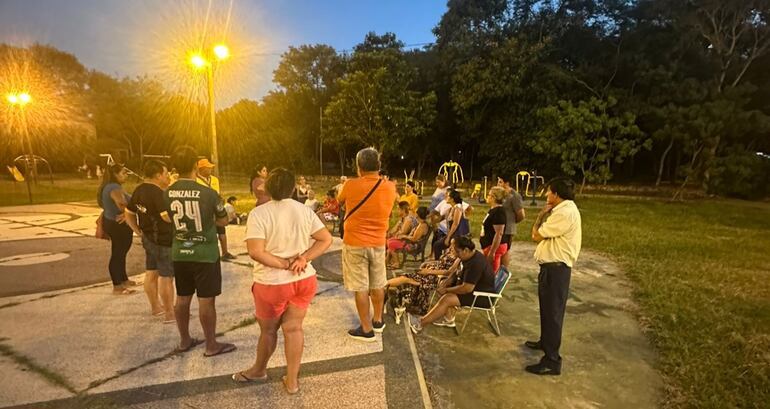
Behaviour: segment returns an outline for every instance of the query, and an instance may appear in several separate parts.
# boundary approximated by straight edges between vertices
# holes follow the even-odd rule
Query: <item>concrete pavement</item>
[[[151,316],[144,295],[112,296],[106,273],[105,242],[92,238],[96,209],[82,203],[0,208],[0,292],[13,285],[17,295],[0,298],[0,407],[17,406],[32,408],[154,408],[199,407],[240,408],[245,406],[334,408],[361,407],[417,408],[425,406],[406,330],[387,317],[388,328],[376,343],[366,344],[349,339],[344,332],[357,322],[352,297],[340,287],[339,238],[324,257],[315,261],[321,283],[305,322],[306,344],[301,380],[302,392],[296,396],[285,395],[280,379],[285,366],[281,339],[268,371],[270,379],[264,384],[238,385],[228,375],[252,364],[259,328],[254,323],[249,262],[243,242],[244,227],[227,228],[232,252],[241,255],[233,262],[223,263],[223,293],[217,302],[221,339],[238,345],[237,352],[206,359],[200,346],[184,354],[170,353],[178,340],[176,329]],[[538,359],[539,355],[520,346],[525,339],[536,339],[539,331],[536,289],[536,267],[531,258],[533,245],[515,242],[511,281],[498,310],[503,335],[494,336],[483,313],[474,313],[462,337],[447,328],[430,327],[415,337],[418,362],[423,369],[431,406],[446,408],[500,407],[569,408],[657,407],[662,382],[654,369],[655,356],[637,323],[629,286],[622,271],[608,259],[585,251],[574,271],[563,340],[564,375],[545,379],[524,373],[523,366]],[[133,274],[143,271],[143,252],[139,246],[131,250]],[[192,335],[203,338],[196,317],[191,322]]]

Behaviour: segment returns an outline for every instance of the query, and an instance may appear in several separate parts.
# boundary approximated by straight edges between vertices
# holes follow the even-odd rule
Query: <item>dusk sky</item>
[[[393,32],[406,44],[430,43],[435,39],[431,31],[447,7],[445,1],[365,0],[352,1],[338,0],[317,1],[273,0],[233,0],[233,28],[245,33],[253,49],[246,68],[247,73],[239,90],[230,94],[216,105],[230,104],[241,98],[259,99],[273,87],[272,74],[283,52],[291,45],[326,43],[339,50],[348,50],[361,41],[367,32],[374,31],[379,34],[389,31]],[[22,45],[38,42],[48,44],[73,54],[87,67],[118,76],[154,75],[151,65],[146,63],[143,50],[162,41],[161,34],[166,19],[178,14],[180,8],[206,8],[207,1],[201,0],[21,0],[0,0],[0,42]],[[215,8],[228,9],[230,0],[212,0]]]

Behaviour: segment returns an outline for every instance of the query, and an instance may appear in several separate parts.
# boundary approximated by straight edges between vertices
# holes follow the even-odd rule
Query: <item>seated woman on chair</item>
[[[412,226],[408,234],[398,233],[393,237],[389,238],[387,242],[387,250],[386,263],[391,268],[399,268],[398,255],[397,251],[400,250],[412,251],[418,244],[422,240],[430,233],[430,229],[426,221],[428,211],[426,207],[421,207],[417,209],[416,215],[417,224],[413,226],[411,222],[408,226]],[[404,217],[409,217],[410,206],[406,201],[399,203],[399,209],[402,214],[407,213]],[[402,204],[406,204],[406,207],[402,207]]]
[[[399,221],[388,230],[387,235],[387,239],[392,239],[402,235],[409,235],[418,224],[417,218],[411,214],[409,202],[404,201],[398,202]]]
[[[405,307],[407,312],[420,315],[426,314],[430,307],[431,298],[441,279],[451,276],[461,268],[461,260],[454,254],[454,245],[438,260],[432,260],[422,263],[418,271],[389,279],[386,285],[396,289],[396,308]],[[397,309],[397,315],[401,315]]]
[[[409,314],[408,323],[413,333],[419,333],[425,325],[434,324],[440,326],[454,327],[454,313],[457,307],[473,305],[474,300],[473,291],[494,292],[495,277],[491,265],[485,256],[475,249],[475,245],[469,237],[458,237],[453,240],[454,251],[462,263],[462,279],[453,280],[454,273],[437,288],[437,292],[441,297],[436,305],[423,317],[413,314]],[[489,307],[489,300],[484,297],[479,297],[476,301],[476,307]]]
[[[326,198],[323,204],[320,208],[316,210],[316,214],[320,217],[322,221],[329,222],[334,221],[339,218],[340,207],[338,202],[336,198],[337,190],[332,189],[327,191]]]

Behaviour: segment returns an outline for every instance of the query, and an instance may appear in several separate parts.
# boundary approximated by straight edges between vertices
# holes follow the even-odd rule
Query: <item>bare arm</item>
[[[515,212],[515,223],[517,223],[517,224],[524,220],[526,216],[524,207]]]
[[[408,224],[406,218],[402,224],[401,223],[401,228],[399,232],[396,232],[396,236],[397,235],[401,237],[408,237],[411,229],[409,222]]]
[[[462,283],[458,285],[453,287],[446,288],[446,293],[452,293],[460,295],[463,294],[467,294],[473,292],[475,285],[472,283]]]
[[[228,217],[226,214],[225,216],[221,218],[217,218],[215,222],[217,226],[223,227],[228,225],[229,221]]]
[[[494,256],[501,242],[504,231],[505,225],[493,225],[495,233],[491,247],[487,257],[491,262],[494,258]]]
[[[409,241],[413,243],[419,242],[427,233],[426,231],[428,228],[427,224],[422,223],[424,224],[421,224],[414,230],[410,236],[408,234],[405,238]]]
[[[265,266],[274,268],[285,269],[289,269],[291,265],[290,261],[284,258],[278,257],[270,253],[265,250],[265,239],[246,239],[249,256],[254,260]]]
[[[128,203],[126,199],[126,194],[122,187],[115,189],[110,192],[110,197],[114,202],[118,208],[121,212],[125,211],[126,207]]]
[[[124,213],[125,215],[125,221],[127,225],[131,228],[136,235],[141,236],[142,232],[138,224],[137,215],[128,209],[126,209]]]
[[[315,241],[311,247],[303,253],[297,256],[290,265],[290,269],[296,274],[303,272],[309,262],[321,255],[329,248],[332,242],[332,237],[330,232],[325,228],[324,227],[311,235],[311,236]]]
[[[462,210],[458,210],[457,208],[452,208],[452,225],[448,232],[447,231],[447,236],[444,243],[448,246],[450,244],[451,238],[459,226],[460,221],[462,216]]]

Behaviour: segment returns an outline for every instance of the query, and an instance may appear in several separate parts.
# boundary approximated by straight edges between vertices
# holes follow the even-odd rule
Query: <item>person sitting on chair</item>
[[[404,310],[412,314],[425,315],[429,310],[431,298],[439,283],[443,279],[458,271],[461,267],[461,260],[454,254],[454,244],[439,260],[432,260],[424,262],[417,271],[389,279],[387,288],[394,288],[396,291],[394,307],[398,321]]]
[[[430,229],[426,221],[428,213],[427,207],[420,207],[417,211],[417,225],[412,228],[409,234],[398,234],[394,237],[390,238],[387,243],[387,251],[386,262],[389,267],[393,269],[399,268],[398,255],[397,250],[412,251],[418,244],[418,243],[430,233]],[[407,212],[407,217],[410,208],[408,202],[400,202],[399,209],[402,213]],[[407,203],[405,207],[400,206],[405,203]]]
[[[304,204],[308,207],[314,212],[320,207],[320,203],[315,199],[315,193],[313,190],[309,190],[308,193],[308,197]]]
[[[340,207],[338,202],[336,199],[337,190],[332,189],[327,191],[326,198],[323,204],[315,213],[320,217],[322,221],[329,222],[335,221],[339,217]]]
[[[438,326],[453,326],[455,308],[462,306],[474,306],[474,301],[473,291],[494,292],[495,275],[489,262],[483,254],[475,249],[475,245],[470,238],[462,236],[454,238],[453,243],[455,252],[462,263],[462,276],[453,281],[454,273],[437,288],[437,292],[441,297],[435,306],[425,316],[421,317],[410,313],[408,322],[411,329],[415,334],[419,333],[424,326],[435,322]],[[475,302],[475,306],[485,308],[490,307],[489,300],[484,297],[479,297]]]
[[[228,224],[239,225],[242,217],[242,215],[239,215],[235,207],[237,202],[237,197],[233,196],[228,197],[224,206],[228,216]]]
[[[410,207],[408,202],[402,201],[398,203],[399,220],[387,233],[388,239],[396,238],[400,236],[408,236],[411,232],[418,224],[416,217],[410,214]]]

